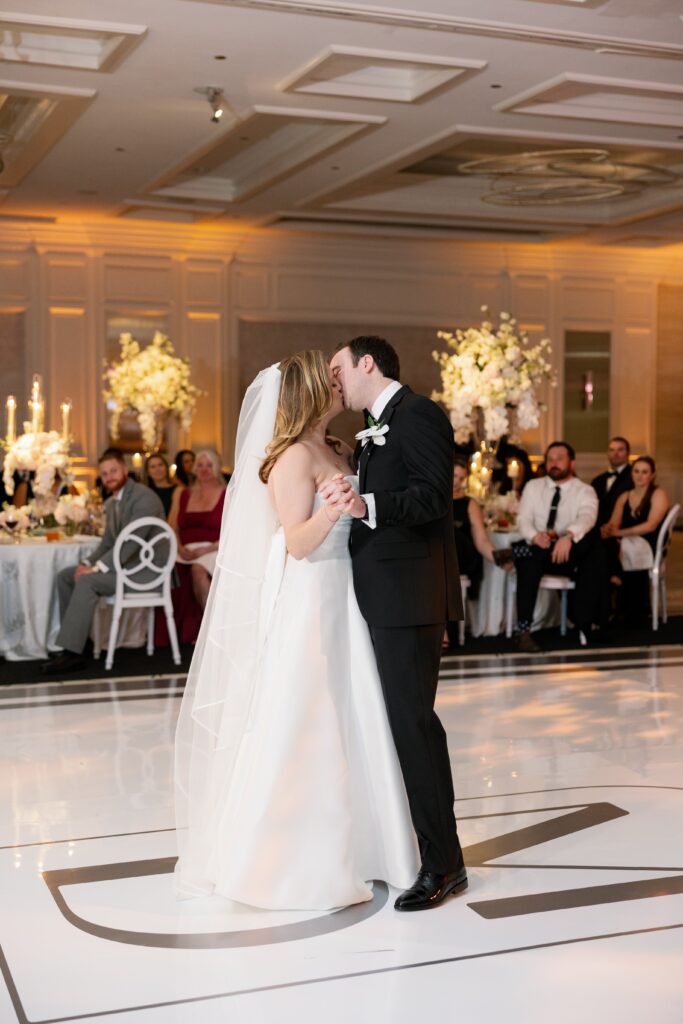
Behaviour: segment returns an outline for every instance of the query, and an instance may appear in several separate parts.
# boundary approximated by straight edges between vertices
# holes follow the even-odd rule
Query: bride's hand
[[[341,474],[337,474],[329,480],[325,481],[319,489],[319,493],[325,504],[332,506],[342,502],[348,501],[355,493],[349,481]]]

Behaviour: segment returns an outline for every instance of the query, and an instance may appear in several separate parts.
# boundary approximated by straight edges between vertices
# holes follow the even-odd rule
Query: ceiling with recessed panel
[[[54,0],[15,0],[11,12],[0,11],[0,233],[3,220],[47,218],[63,221],[166,221],[191,228],[270,227],[288,231],[547,241],[562,238],[600,244],[653,247],[683,242],[683,5],[677,0],[425,0],[364,3],[339,0],[116,0],[61,0],[56,16]],[[220,92],[217,117],[206,96],[213,89]]]

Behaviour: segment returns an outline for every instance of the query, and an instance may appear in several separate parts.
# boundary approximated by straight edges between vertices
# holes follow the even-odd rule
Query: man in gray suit
[[[85,667],[83,653],[90,631],[95,608],[100,597],[115,594],[116,576],[113,561],[114,546],[119,533],[130,523],[143,517],[151,516],[164,520],[164,511],[160,499],[151,489],[128,478],[128,472],[121,450],[112,448],[105,451],[99,461],[100,476],[104,486],[112,495],[106,503],[106,528],[101,543],[89,558],[82,561],[78,566],[65,568],[57,575],[57,585],[61,623],[57,641],[63,652],[59,657],[46,663],[42,669],[47,675],[77,671]],[[132,541],[128,552],[126,543],[121,553],[122,565],[138,560],[139,546]],[[159,543],[156,556],[165,559],[168,549],[166,544]],[[140,535],[149,534],[155,527],[150,527]],[[138,578],[140,583],[145,581],[142,571]]]

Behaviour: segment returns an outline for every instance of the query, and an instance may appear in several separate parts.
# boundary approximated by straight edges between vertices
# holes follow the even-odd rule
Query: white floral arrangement
[[[24,423],[25,433],[16,438],[7,448],[4,460],[3,481],[6,492],[11,496],[14,492],[14,475],[16,471],[27,471],[36,473],[32,485],[35,494],[41,496],[50,494],[57,473],[64,484],[70,484],[73,478],[70,469],[69,442],[58,431],[31,432],[31,423]]]
[[[182,428],[188,430],[193,419],[197,398],[203,393],[190,382],[190,360],[175,356],[173,344],[165,335],[157,331],[151,343],[143,348],[128,332],[120,335],[121,357],[119,362],[105,367],[103,396],[112,409],[111,432],[113,438],[118,438],[120,416],[127,409],[133,410],[137,415],[146,451],[152,451],[157,443],[157,423],[159,416],[168,413],[179,416]]]
[[[65,526],[70,523],[73,524],[79,524],[84,522],[88,519],[90,512],[88,495],[84,494],[74,495],[66,494],[60,496],[54,509],[53,513],[56,523],[61,526]]]
[[[480,327],[452,332],[439,331],[437,336],[446,341],[451,352],[434,352],[433,357],[440,367],[442,391],[433,393],[433,398],[447,407],[457,442],[464,443],[473,431],[473,420],[479,407],[483,413],[485,438],[491,443],[510,431],[510,410],[515,408],[519,430],[528,430],[538,426],[542,407],[537,398],[536,389],[545,380],[556,383],[552,367],[545,357],[552,349],[548,338],[530,347],[528,336],[508,313],[500,312],[498,328],[487,318]],[[489,314],[488,307],[482,306],[482,313]]]
[[[491,525],[505,525],[509,528],[515,525],[519,507],[519,497],[513,490],[505,494],[494,493],[487,496],[484,501],[484,512],[485,520]]]
[[[31,505],[27,505],[16,507],[5,503],[0,514],[0,527],[4,527],[9,523],[15,524],[14,528],[19,532],[23,532],[27,530],[31,524],[31,514],[32,510]]]

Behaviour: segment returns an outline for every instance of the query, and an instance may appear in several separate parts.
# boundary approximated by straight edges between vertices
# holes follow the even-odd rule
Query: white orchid
[[[370,442],[376,445],[382,446],[386,444],[386,439],[385,435],[389,432],[389,425],[381,422],[375,422],[370,418],[371,422],[369,427],[356,433],[355,438],[360,441],[363,447]]]
[[[118,437],[120,416],[127,409],[132,409],[137,414],[145,448],[150,452],[157,442],[157,423],[159,415],[171,412],[179,417],[184,430],[190,428],[198,397],[204,393],[190,382],[190,361],[176,356],[171,341],[160,332],[156,332],[151,343],[143,348],[128,332],[120,336],[121,361],[105,368],[103,396],[112,409],[111,432],[114,438]]]
[[[538,425],[541,408],[536,395],[537,387],[546,379],[556,384],[552,367],[545,357],[551,350],[550,340],[544,339],[534,346],[528,345],[528,336],[509,313],[504,312],[499,315],[500,324],[496,330],[488,318],[478,328],[458,329],[453,333],[440,331],[437,336],[445,340],[452,352],[434,352],[433,356],[441,370],[441,390],[432,396],[447,408],[457,441],[465,442],[472,431],[473,419],[478,407],[483,412],[485,436],[491,442],[510,432],[509,410],[517,409],[519,428],[526,430]],[[481,311],[486,315],[490,311],[484,305]]]

